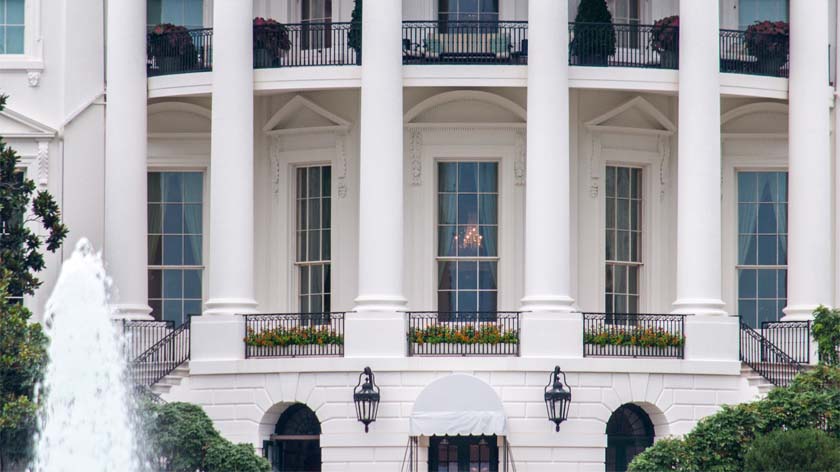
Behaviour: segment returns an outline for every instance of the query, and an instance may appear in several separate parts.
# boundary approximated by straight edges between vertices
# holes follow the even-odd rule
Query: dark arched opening
[[[607,424],[608,443],[606,453],[606,472],[625,472],[634,457],[652,445],[654,441],[654,428],[649,416],[642,408],[634,404],[625,404],[616,410],[612,415]]]
[[[320,439],[321,429],[319,420],[313,411],[304,404],[296,403],[286,409],[277,421],[274,434],[264,444],[265,455],[271,463],[273,471],[284,472],[321,472],[321,458]]]

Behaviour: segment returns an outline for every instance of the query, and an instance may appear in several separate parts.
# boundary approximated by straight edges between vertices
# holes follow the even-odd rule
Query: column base
[[[217,313],[211,316],[194,317],[191,322],[190,356],[192,360],[240,360],[245,358],[245,322],[242,316],[221,313]]]
[[[725,305],[723,301],[719,299],[686,299],[679,299],[673,303],[673,308],[672,313],[677,314],[681,314],[703,316],[726,316],[728,315],[723,308]]]
[[[574,304],[574,299],[568,296],[560,295],[553,296],[551,295],[540,295],[536,296],[527,296],[522,299],[522,306],[521,310],[524,312],[530,311],[531,312],[569,313],[575,311]]]
[[[207,316],[234,315],[253,314],[257,312],[257,303],[253,299],[237,298],[217,298],[206,301],[205,308],[203,315]]]
[[[345,315],[345,357],[390,358],[407,356],[407,314],[405,313],[406,301],[403,297],[395,296],[360,296],[355,301],[357,305],[354,310]]]
[[[737,317],[733,316],[707,315],[686,316],[685,325],[685,335],[686,339],[685,350],[685,358],[688,360],[739,361],[739,321]]]
[[[813,313],[820,305],[789,305],[783,309],[784,315],[781,321],[809,321],[814,319]]]
[[[153,318],[151,315],[152,310],[148,305],[142,304],[115,304],[111,306],[111,315],[113,319],[134,320],[152,320]]]

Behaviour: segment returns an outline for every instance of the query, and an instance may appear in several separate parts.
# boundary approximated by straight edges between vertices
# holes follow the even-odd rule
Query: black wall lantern
[[[365,367],[364,371],[360,374],[358,383],[354,390],[353,398],[356,409],[357,420],[365,425],[365,432],[369,432],[369,424],[376,420],[380,398],[380,388],[375,384],[374,375],[370,367]]]
[[[571,401],[571,390],[566,381],[565,374],[558,365],[550,375],[549,383],[545,387],[544,399],[546,404],[548,419],[556,424],[556,431],[559,432],[560,424],[568,418],[569,409]],[[559,381],[561,373],[563,376],[563,382]]]

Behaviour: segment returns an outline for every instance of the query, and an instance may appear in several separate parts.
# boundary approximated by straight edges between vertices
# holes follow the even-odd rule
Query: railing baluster
[[[584,357],[621,357],[684,358],[685,332],[685,315],[671,314],[600,313],[583,313],[583,323]]]

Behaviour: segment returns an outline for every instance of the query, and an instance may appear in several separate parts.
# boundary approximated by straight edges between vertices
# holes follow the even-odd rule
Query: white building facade
[[[141,382],[167,400],[200,403],[228,439],[255,444],[279,470],[379,471],[625,470],[628,461],[656,439],[684,433],[723,405],[749,401],[816,360],[807,330],[814,308],[839,305],[838,185],[835,84],[837,4],[829,0],[608,0],[613,24],[576,23],[577,0],[366,0],[362,23],[351,23],[353,0],[0,0],[0,92],[11,96],[0,118],[0,134],[22,155],[21,169],[59,200],[70,233],[65,249],[84,236],[102,249],[115,285],[115,314],[135,336]],[[573,399],[558,432],[547,415],[543,392],[555,366],[561,366]],[[368,433],[357,418],[353,392],[365,367],[372,368],[382,401]],[[65,254],[49,257],[44,286],[27,304],[39,315]],[[763,21],[789,23],[789,35],[749,28]],[[678,29],[662,20],[679,14]]]

